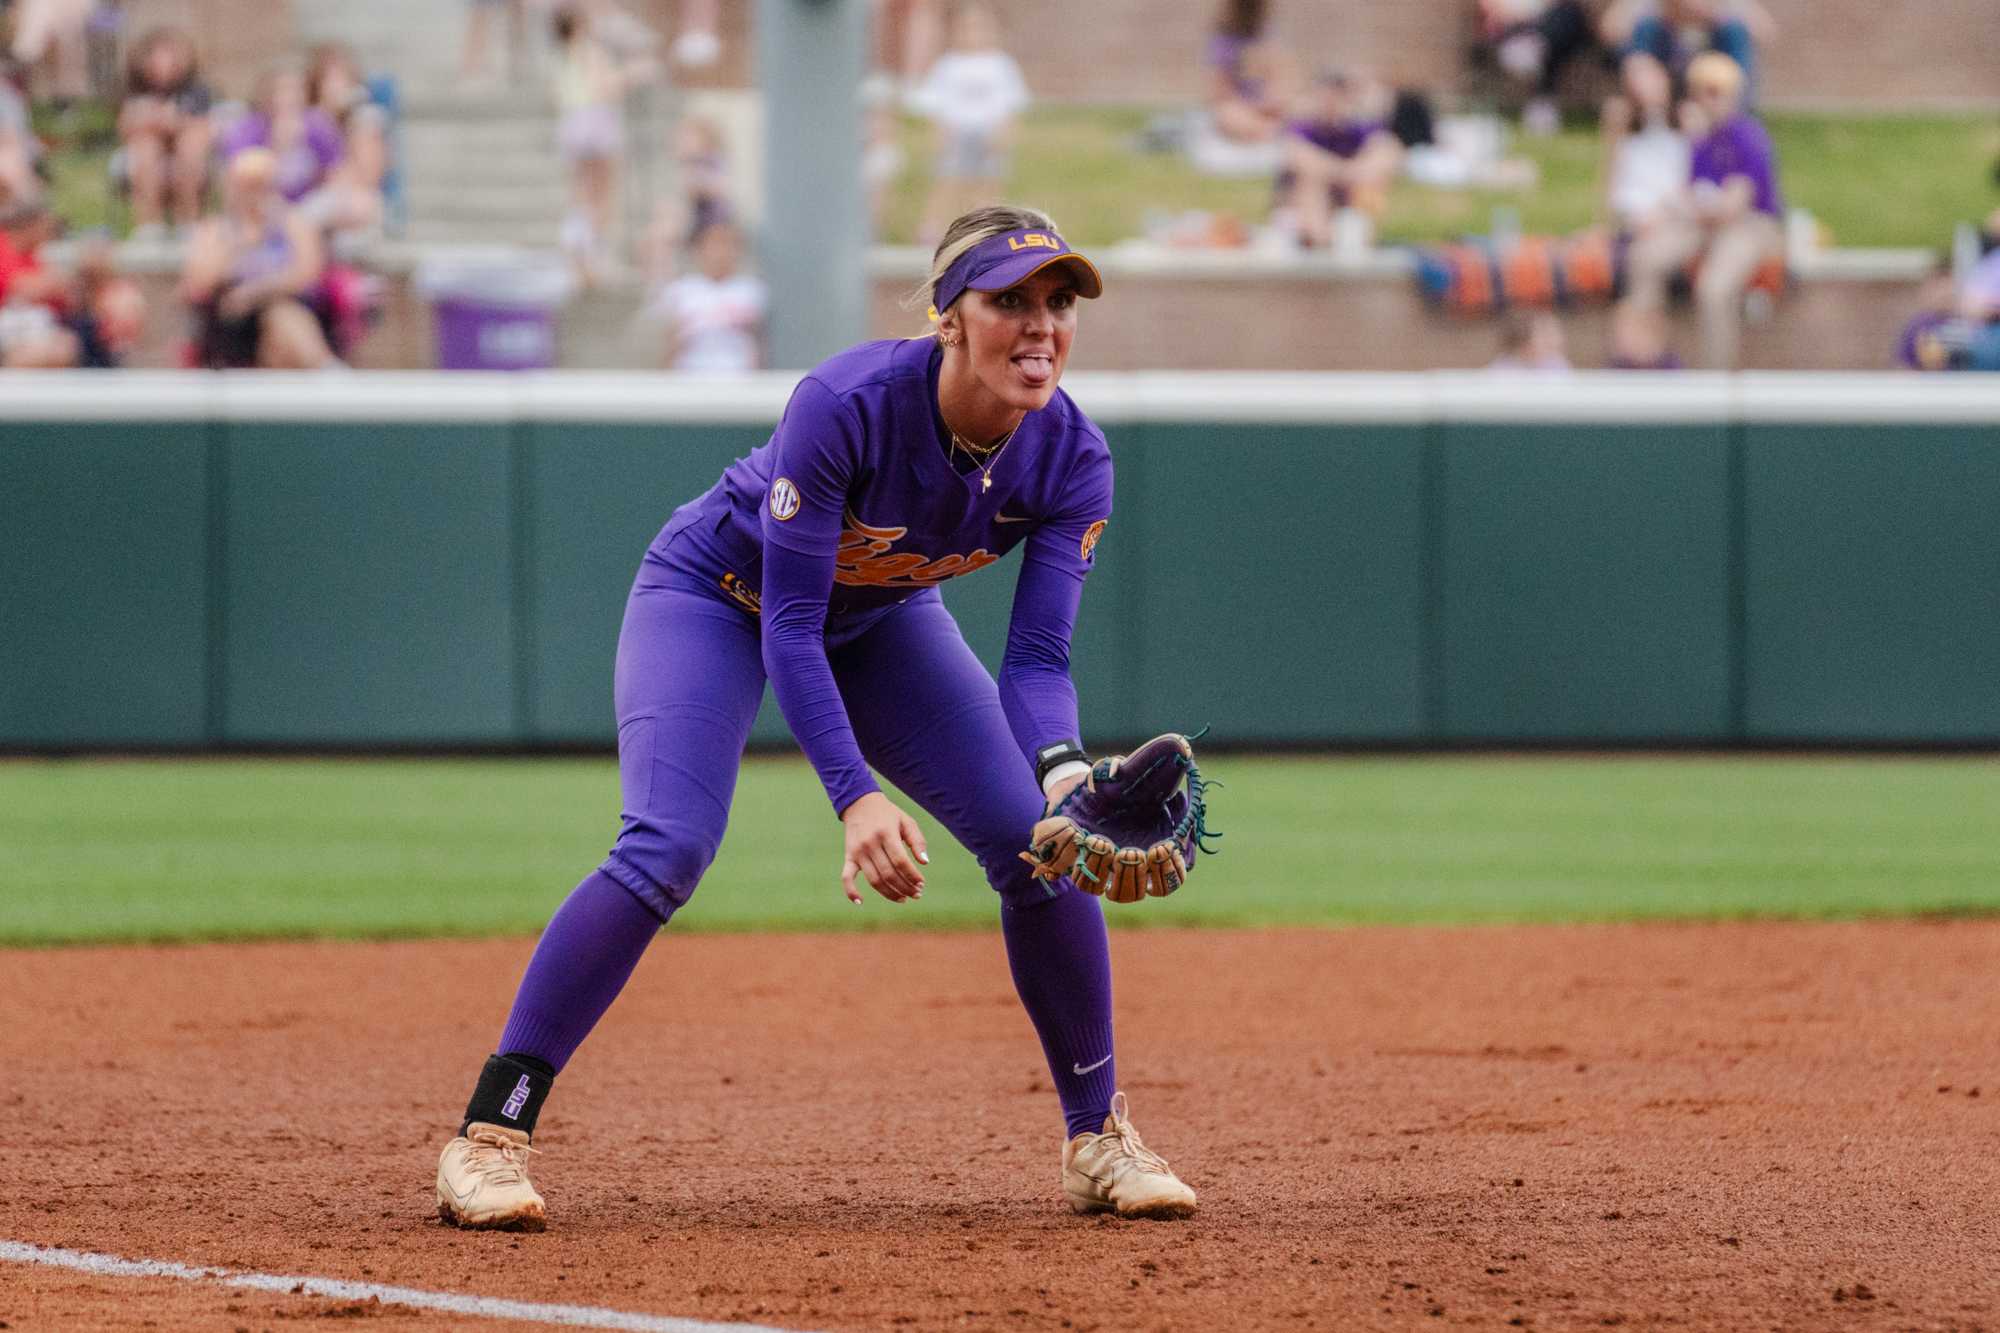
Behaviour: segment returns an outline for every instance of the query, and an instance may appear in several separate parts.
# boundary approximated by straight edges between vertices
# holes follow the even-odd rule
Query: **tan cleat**
[[[1121,1217],[1165,1219],[1191,1216],[1196,1209],[1196,1195],[1157,1154],[1146,1148],[1128,1118],[1125,1093],[1115,1093],[1102,1133],[1081,1133],[1064,1144],[1061,1176],[1064,1192],[1072,1209],[1080,1213],[1115,1211]]]
[[[523,1132],[476,1121],[446,1145],[439,1161],[436,1190],[439,1217],[447,1223],[465,1228],[541,1232],[546,1226],[545,1202],[529,1180],[526,1165],[530,1137]]]

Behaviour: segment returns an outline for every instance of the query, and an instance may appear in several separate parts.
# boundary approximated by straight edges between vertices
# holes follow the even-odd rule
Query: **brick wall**
[[[1993,0],[1766,0],[1782,31],[1767,55],[1766,96],[1775,103],[1892,105],[1940,102],[2000,102],[2000,4]],[[1010,0],[998,8],[1015,51],[1038,95],[1093,100],[1142,100],[1192,97],[1200,88],[1199,51],[1217,4],[1188,0]],[[1472,0],[1273,0],[1274,25],[1281,40],[1303,63],[1366,66],[1400,82],[1456,91],[1463,81]]]
[[[1012,0],[998,8],[1031,87],[1041,97],[1086,100],[1182,100],[1198,96],[1202,85],[1201,52],[1218,5],[1204,0]],[[1456,86],[1468,37],[1463,0],[1273,0],[1273,36],[1305,66],[1368,67],[1397,82],[1432,87]]]
[[[1768,53],[1766,88],[1769,101],[1799,105],[1852,104],[2000,103],[2000,0],[1765,0],[1781,26],[1781,38]],[[1201,88],[1200,53],[1217,5],[1213,0],[1005,0],[994,7],[1037,95],[1053,100],[1172,101],[1195,97]],[[1274,26],[1281,41],[1306,65],[1367,66],[1399,82],[1456,92],[1463,86],[1473,0],[1273,0]],[[754,0],[723,0],[725,35],[746,33]],[[736,49],[715,78],[748,78],[748,64]],[[662,16],[672,9],[672,0],[647,0]]]
[[[1766,0],[1783,31],[1769,59],[1769,95],[1772,100],[1806,105],[1837,103],[1909,104],[2000,101],[2000,4],[1993,0]]]
[[[2000,0],[1766,0],[1782,27],[1782,37],[1767,54],[1766,98],[1777,104],[1901,106],[1941,103],[2000,103]],[[1037,95],[1050,100],[1177,101],[1197,97],[1201,85],[1200,52],[1217,4],[1212,0],[1001,0],[993,5]],[[1472,0],[1272,0],[1279,38],[1307,65],[1367,66],[1401,82],[1455,92],[1462,88]],[[128,31],[170,21],[191,27],[223,89],[242,92],[262,66],[295,48],[294,5],[338,3],[327,0],[128,0]],[[721,0],[724,58],[714,69],[683,77],[690,87],[743,86],[753,77],[750,26],[756,0]],[[672,33],[680,0],[627,0],[662,33]],[[461,0],[410,0],[414,3],[463,5]]]
[[[1468,368],[1487,364],[1497,353],[1498,324],[1437,314],[1413,297],[1406,277],[1324,282],[1260,279],[1189,282],[1129,276],[1117,277],[1107,297],[1086,311],[1073,363],[1078,370],[1330,370],[1385,371]],[[1747,369],[1873,370],[1891,368],[1899,330],[1919,305],[1914,283],[1887,281],[1802,281],[1791,290],[1768,322],[1746,328],[1744,348]],[[590,294],[573,303],[562,320],[562,365],[590,370],[655,366],[658,341],[633,335],[638,292],[620,291]],[[404,277],[389,278],[384,319],[360,347],[355,364],[364,369],[421,369],[435,365],[431,311]],[[149,299],[149,320],[132,364],[143,367],[175,366],[188,326],[172,272],[136,274]],[[905,276],[883,276],[870,285],[870,336],[911,336],[923,323],[899,304],[911,284]],[[1608,354],[1608,311],[1598,307],[1564,317],[1573,362],[1581,368],[1602,366]],[[1698,332],[1691,312],[1682,307],[1673,313],[1674,343],[1690,364],[1698,358]]]
[[[1467,319],[1432,311],[1416,298],[1407,277],[1322,281],[1248,278],[1193,281],[1125,276],[1110,281],[1106,296],[1082,314],[1072,365],[1078,370],[1291,370],[1401,371],[1481,367],[1498,355],[1499,324],[1493,319]],[[1887,281],[1801,281],[1790,290],[1767,322],[1746,326],[1743,345],[1745,368],[1765,370],[1891,370],[1899,330],[1918,308],[1914,283]],[[1609,356],[1609,310],[1600,306],[1563,316],[1571,359],[1580,368],[1603,367]],[[871,319],[874,336],[908,336],[920,327],[898,304],[907,282],[882,279],[872,289]],[[1692,311],[1683,306],[1672,312],[1672,344],[1689,365],[1699,364],[1698,330]]]

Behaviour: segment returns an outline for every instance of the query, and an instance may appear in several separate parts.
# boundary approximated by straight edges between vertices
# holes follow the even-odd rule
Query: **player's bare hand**
[[[914,820],[877,791],[857,799],[841,815],[845,833],[845,853],[841,878],[844,892],[850,901],[859,904],[862,899],[857,887],[857,875],[864,877],[877,892],[893,903],[921,897],[924,880],[918,864],[929,864],[925,840]]]
[[[1045,814],[1052,814],[1068,795],[1086,780],[1089,772],[1079,773],[1055,783],[1048,793]]]

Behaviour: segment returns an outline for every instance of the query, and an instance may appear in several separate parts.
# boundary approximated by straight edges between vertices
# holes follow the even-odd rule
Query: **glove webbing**
[[[1207,828],[1205,795],[1209,788],[1222,786],[1219,781],[1202,779],[1196,761],[1177,751],[1169,751],[1159,756],[1146,770],[1141,771],[1133,781],[1141,782],[1162,762],[1174,762],[1185,769],[1189,797],[1187,810],[1171,831],[1170,839],[1177,844],[1192,835],[1197,851],[1212,855],[1217,851],[1206,844],[1208,839],[1220,839],[1223,833]],[[1100,766],[1108,770],[1109,760],[1094,766],[1084,782],[1071,790],[1050,815],[1061,815],[1080,791],[1088,790],[1094,792]],[[1096,883],[1099,877],[1091,873],[1080,857],[1071,872]],[[1051,896],[1055,896],[1052,882],[1044,890]],[[1205,728],[1188,739],[1192,741],[1207,732]]]

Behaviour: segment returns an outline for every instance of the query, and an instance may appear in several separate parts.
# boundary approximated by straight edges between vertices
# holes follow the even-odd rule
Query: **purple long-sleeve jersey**
[[[1725,186],[1732,177],[1743,176],[1752,183],[1752,210],[1774,216],[1783,215],[1783,204],[1778,184],[1776,157],[1772,140],[1762,124],[1750,115],[1740,113],[1715,128],[1692,147],[1690,174],[1691,182]]]
[[[690,568],[748,611],[762,614],[762,657],[780,707],[838,812],[877,787],[866,767],[827,657],[902,602],[937,597],[937,584],[990,565],[1026,541],[998,687],[1009,725],[1024,754],[1080,734],[1068,658],[1083,583],[1112,507],[1112,461],[1102,433],[1063,391],[1025,418],[988,469],[958,472],[945,447],[950,438],[936,407],[941,351],[931,339],[866,342],[823,363],[801,380],[772,439],[729,467],[714,488],[677,511],[653,546],[659,557]]]

